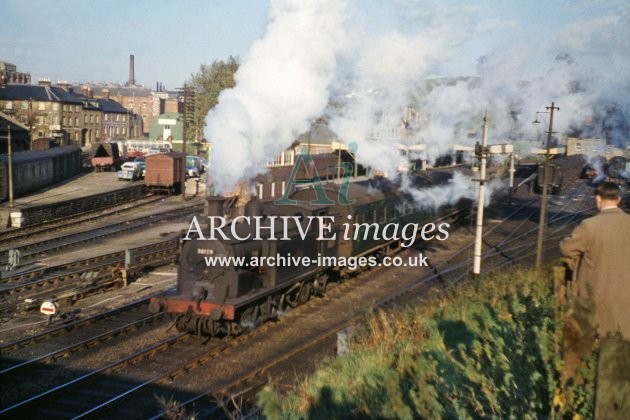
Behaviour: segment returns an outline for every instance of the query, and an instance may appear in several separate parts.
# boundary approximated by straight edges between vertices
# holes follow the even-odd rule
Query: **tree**
[[[188,84],[193,88],[194,94],[194,116],[190,121],[187,131],[187,140],[194,142],[199,141],[203,136],[203,131],[205,127],[205,119],[210,109],[218,103],[218,98],[221,91],[235,86],[234,75],[238,68],[239,64],[237,58],[230,56],[227,61],[215,60],[211,65],[201,64],[198,74],[193,74],[191,80]]]

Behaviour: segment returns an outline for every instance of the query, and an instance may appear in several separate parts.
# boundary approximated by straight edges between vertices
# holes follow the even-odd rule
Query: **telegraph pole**
[[[476,148],[479,150],[480,164],[479,189],[477,212],[476,229],[474,248],[473,270],[473,274],[477,276],[480,275],[481,261],[482,237],[484,202],[485,186],[484,186],[486,174],[487,148],[487,112],[483,119],[483,126],[482,143],[480,148]]]
[[[182,192],[182,199],[185,199],[186,182],[187,172],[187,153],[186,149],[187,121],[187,105],[188,87],[186,83],[184,85],[184,101],[182,133],[183,135],[182,143],[183,163],[183,176],[181,192]]]
[[[9,207],[13,207],[13,182],[12,159],[12,142],[11,127],[11,123],[9,122],[7,129],[8,134],[7,137],[8,142],[7,147],[7,157],[8,163],[7,161],[8,177],[8,189]]]
[[[539,225],[536,255],[536,261],[535,265],[536,269],[540,268],[542,261],[542,252],[545,232],[548,192],[548,185],[549,163],[551,142],[553,131],[553,122],[554,110],[559,111],[559,107],[555,107],[554,101],[551,105],[546,107],[550,115],[546,147],[546,151],[543,169],[543,185],[541,198],[540,211]]]
[[[185,83],[183,90],[184,96],[183,117],[182,134],[183,132],[182,151],[184,158],[183,170],[184,176],[182,186],[182,197],[185,198],[186,183],[187,167],[186,169],[187,153],[187,138],[188,128],[190,121],[194,116],[195,98],[191,86]]]

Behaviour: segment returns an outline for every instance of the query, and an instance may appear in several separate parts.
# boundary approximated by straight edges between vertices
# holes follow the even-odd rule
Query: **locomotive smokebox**
[[[224,204],[227,198],[220,196],[209,196],[206,198],[205,213],[206,216],[224,216]]]

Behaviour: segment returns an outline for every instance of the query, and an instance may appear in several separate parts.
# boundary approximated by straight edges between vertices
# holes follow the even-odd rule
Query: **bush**
[[[559,353],[555,351],[558,321],[554,316],[556,305],[551,290],[550,275],[514,270],[473,281],[443,296],[437,296],[412,307],[390,313],[381,310],[371,315],[352,345],[352,351],[345,356],[330,360],[317,372],[288,395],[280,397],[269,387],[259,395],[259,402],[265,415],[271,418],[468,418],[490,417],[535,418],[551,416],[554,395],[563,394],[557,391],[561,361]],[[562,401],[564,415],[570,411],[570,402]],[[572,394],[584,396],[573,389]]]

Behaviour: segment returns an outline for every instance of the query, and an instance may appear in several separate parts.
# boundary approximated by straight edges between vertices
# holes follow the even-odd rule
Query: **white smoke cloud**
[[[254,43],[235,76],[236,87],[221,93],[218,106],[211,110],[207,118],[206,137],[212,142],[211,173],[216,190],[221,191],[230,188],[240,181],[254,176],[263,170],[265,163],[291,144],[300,133],[306,131],[313,119],[319,116],[328,103],[329,96],[328,88],[335,79],[337,54],[345,47],[345,2],[335,0],[308,2],[297,0],[272,0],[270,10],[270,20],[264,38]]]
[[[395,30],[371,31],[361,25],[359,4],[337,0],[321,1],[277,0],[271,2],[270,21],[265,36],[253,45],[236,75],[236,88],[222,93],[218,106],[208,115],[206,135],[213,143],[212,176],[220,189],[264,171],[265,162],[291,144],[298,134],[307,130],[312,119],[325,115],[333,131],[344,141],[358,143],[358,159],[363,165],[393,173],[400,163],[400,155],[392,143],[426,144],[424,156],[430,159],[451,151],[453,143],[471,145],[480,140],[483,113],[489,112],[489,143],[513,142],[522,155],[529,153],[531,147],[540,147],[548,128],[549,114],[539,114],[542,124],[531,124],[537,113],[553,102],[561,109],[554,116],[553,130],[558,139],[573,135],[606,138],[621,147],[629,145],[630,109],[630,7],[622,2],[611,5],[609,14],[566,26],[558,35],[545,38],[544,42],[515,39],[506,47],[491,47],[479,58],[476,74],[449,74],[455,76],[474,76],[460,79],[440,79],[435,76],[448,74],[451,64],[494,30],[500,38],[519,26],[513,20],[479,19],[481,7],[450,7],[441,2],[418,0],[398,0],[401,19]],[[412,124],[415,134],[400,139],[401,118],[407,106],[415,107],[418,117]],[[464,188],[452,190],[465,194],[466,182],[457,178]]]

